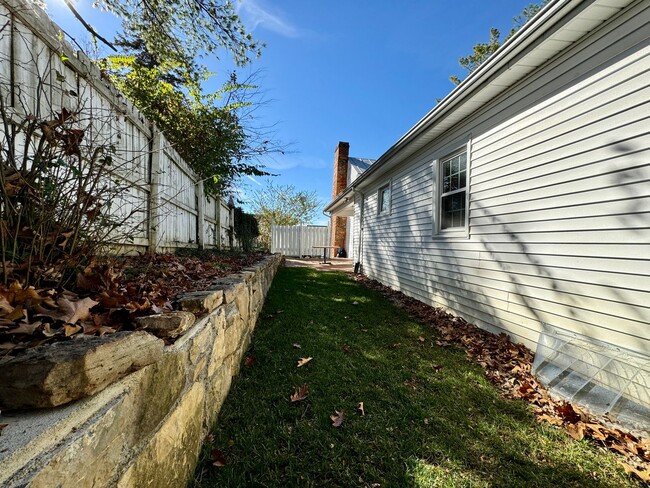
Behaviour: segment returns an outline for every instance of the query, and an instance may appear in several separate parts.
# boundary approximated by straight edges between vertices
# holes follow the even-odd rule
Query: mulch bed
[[[32,347],[53,342],[81,339],[91,336],[99,336],[136,328],[134,318],[173,311],[173,300],[183,293],[205,290],[218,278],[234,273],[257,262],[265,256],[261,253],[239,254],[206,253],[189,256],[180,256],[172,254],[143,255],[114,259],[92,259],[86,268],[76,274],[76,282],[65,288],[43,288],[25,287],[17,280],[7,286],[0,285],[0,360],[17,355]]]
[[[437,345],[441,347],[459,346],[464,349],[468,358],[477,363],[485,370],[487,377],[506,398],[524,400],[530,405],[535,416],[539,421],[562,427],[576,440],[589,439],[597,445],[620,454],[624,458],[619,461],[627,473],[632,474],[644,481],[650,482],[650,438],[642,438],[610,424],[607,419],[596,418],[573,404],[552,398],[532,373],[534,353],[524,345],[512,343],[505,333],[495,335],[448,313],[441,309],[432,307],[361,275],[356,275],[355,280],[380,293],[394,303],[436,330],[438,334]]]

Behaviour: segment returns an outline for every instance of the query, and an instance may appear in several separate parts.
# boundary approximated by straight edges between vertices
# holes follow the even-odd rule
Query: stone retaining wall
[[[174,344],[166,347],[160,360],[133,373],[89,398],[61,407],[12,415],[2,418],[9,423],[0,436],[0,485],[10,487],[102,487],[107,486],[130,487],[180,487],[185,485],[193,473],[204,437],[215,420],[230,388],[232,377],[238,373],[243,354],[247,348],[266,295],[280,262],[280,256],[270,256],[263,261],[222,281],[223,303],[206,316],[200,319]]]

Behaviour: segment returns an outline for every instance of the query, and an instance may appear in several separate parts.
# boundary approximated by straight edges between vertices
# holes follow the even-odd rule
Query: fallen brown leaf
[[[22,305],[19,305],[15,307],[15,308],[12,312],[6,315],[6,319],[11,321],[15,321],[23,319],[27,320],[27,310],[24,309]]]
[[[607,439],[607,435],[602,432],[603,428],[603,426],[597,424],[589,423],[585,425],[587,426],[586,427],[590,432],[591,436],[596,439],[601,441],[605,441]]]
[[[343,348],[343,352],[348,353],[352,352],[351,351],[351,347],[350,346],[346,344],[347,345],[343,345],[342,350]]]
[[[580,422],[576,424],[570,424],[565,427],[567,431],[571,437],[577,440],[582,440],[585,435],[585,423]]]
[[[1,310],[6,313],[11,313],[14,309],[14,307],[10,305],[9,301],[5,297],[5,296],[0,294],[0,310]]]
[[[82,326],[74,325],[64,324],[64,335],[67,337],[71,336],[77,333],[82,330]]]
[[[543,422],[547,422],[553,425],[559,426],[563,425],[563,421],[557,417],[544,414],[537,417],[537,421]]]
[[[290,398],[291,402],[296,402],[304,400],[308,395],[308,385],[305,383],[302,387],[298,388],[296,388],[294,392],[291,396]]]
[[[8,334],[20,334],[33,335],[40,325],[41,327],[41,322],[39,321],[31,324],[27,323],[22,323],[17,327],[13,329],[9,330],[4,333]]]
[[[420,342],[424,342],[426,341],[425,337],[421,336],[418,336],[417,340]]]
[[[244,364],[246,367],[250,367],[254,365],[256,362],[256,357],[253,355],[247,355],[244,360]]]
[[[303,358],[299,358],[297,362],[297,367],[301,367],[305,365],[310,362],[313,358],[311,357],[305,357]]]
[[[365,402],[359,402],[359,406],[358,406],[357,410],[359,410],[361,416],[365,416],[364,403]]]
[[[62,296],[57,300],[58,310],[43,314],[56,320],[60,320],[66,323],[73,324],[80,320],[87,320],[90,316],[90,309],[99,303],[90,298],[86,298],[76,301],[72,301],[64,296]]]
[[[340,411],[335,411],[335,415],[331,415],[330,418],[332,422],[332,426],[334,427],[338,427],[342,425],[343,421],[344,421],[345,415],[344,411]]]
[[[635,467],[628,464],[628,463],[621,461],[617,461],[624,469],[627,475],[632,474],[636,476],[643,481],[650,482],[650,470],[640,470]]]
[[[566,422],[571,423],[569,424],[574,424],[578,423],[581,419],[580,415],[575,411],[573,407],[570,403],[564,402],[557,406],[556,407],[556,411],[559,416]]]
[[[211,457],[210,459],[212,463],[213,466],[219,467],[223,467],[227,465],[227,461],[224,456],[222,452],[218,449],[212,449],[211,453]]]

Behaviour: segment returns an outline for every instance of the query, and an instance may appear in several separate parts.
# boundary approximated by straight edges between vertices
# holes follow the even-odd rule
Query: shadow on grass
[[[588,486],[601,487],[638,486],[616,466],[614,457],[583,442],[575,442],[562,431],[536,423],[522,402],[505,401],[485,379],[481,369],[467,361],[462,351],[435,346],[433,330],[404,314],[379,295],[342,274],[316,272],[306,268],[281,268],[271,288],[251,349],[257,363],[243,370],[235,382],[214,430],[214,441],[206,446],[192,486],[377,486],[422,487],[447,486]],[[221,449],[229,463],[223,468],[213,467],[208,459],[211,448]],[[291,403],[289,397],[295,388],[307,382],[310,394],[303,402]],[[340,428],[332,428],[329,416],[342,409],[347,417]],[[310,356],[314,359],[302,368],[295,367],[298,357]],[[364,401],[365,415],[361,416],[356,407]]]

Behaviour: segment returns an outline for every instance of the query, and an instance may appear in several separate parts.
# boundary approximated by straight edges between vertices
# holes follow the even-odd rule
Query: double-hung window
[[[390,184],[386,184],[379,188],[378,193],[378,212],[381,216],[381,214],[386,214],[390,213],[391,189]]]
[[[467,158],[467,151],[463,150],[441,159],[440,158],[438,167],[440,188],[438,201],[439,231],[465,230],[467,223],[467,175],[468,171]]]

